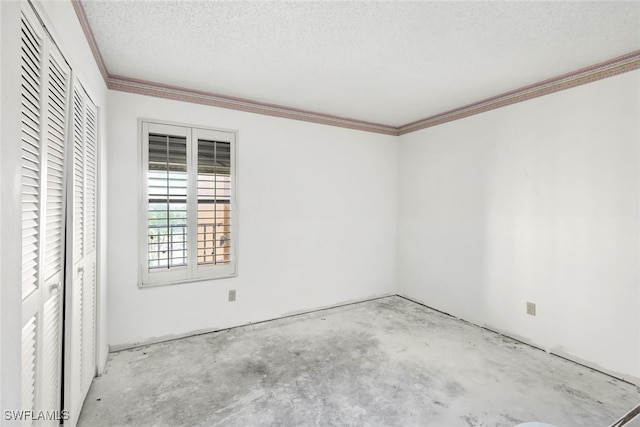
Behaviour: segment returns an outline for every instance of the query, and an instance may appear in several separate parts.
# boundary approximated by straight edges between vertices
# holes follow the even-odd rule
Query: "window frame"
[[[237,177],[237,146],[238,142],[237,131],[233,130],[150,119],[139,118],[138,123],[138,147],[140,174],[138,198],[141,207],[138,215],[139,233],[138,239],[139,253],[139,272],[138,287],[142,288],[169,285],[235,277],[237,276],[238,230],[237,196],[238,192]],[[158,133],[186,138],[187,174],[186,202],[187,206],[187,266],[173,271],[150,271],[149,266],[148,224],[149,204],[149,133]],[[230,224],[229,229],[230,239],[229,263],[222,265],[198,266],[198,259],[198,143],[198,139],[209,139],[230,144]]]

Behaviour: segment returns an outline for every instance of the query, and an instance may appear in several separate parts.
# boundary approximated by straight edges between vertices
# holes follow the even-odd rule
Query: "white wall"
[[[20,409],[20,380],[21,364],[20,359],[21,309],[21,245],[20,166],[20,11],[21,3],[13,1],[0,1],[1,21],[0,27],[1,65],[2,71],[0,83],[2,105],[0,134],[1,138],[0,150],[0,191],[2,198],[0,209],[0,260],[2,267],[0,274],[0,333],[2,346],[0,350],[0,409]],[[106,141],[105,127],[106,87],[94,61],[72,6],[70,2],[44,2],[34,1],[35,6],[73,70],[77,73],[96,103],[102,107],[100,119],[103,123],[100,130],[100,140]],[[106,339],[102,339],[99,354],[102,365],[106,359],[107,353]],[[106,186],[100,188],[101,193],[106,196]],[[101,282],[106,284],[106,276],[102,273]],[[102,264],[106,262],[103,249]]]
[[[400,137],[399,169],[398,274],[400,293],[467,320],[521,338],[555,352],[631,378],[640,378],[639,206],[640,70],[510,106]],[[526,301],[537,303],[537,317],[526,315]]]
[[[395,279],[397,143],[394,137],[375,134],[112,91],[109,96],[108,132],[111,140],[108,148],[109,222],[108,266],[109,286],[109,344],[117,346],[150,341],[200,330],[224,328],[349,301],[395,293]],[[219,280],[142,289],[137,288],[138,272],[137,242],[140,201],[138,195],[140,161],[139,154],[138,117],[238,130],[239,234],[238,277]],[[237,289],[237,302],[227,303],[227,291]]]
[[[70,2],[35,2],[67,59],[101,109],[101,235],[101,285],[100,304],[100,361],[105,362],[107,345],[131,344],[203,330],[227,327],[398,291],[439,309],[626,376],[640,377],[639,164],[640,71],[633,72],[401,137],[397,138],[123,93],[107,92]],[[137,289],[138,142],[137,119],[143,117],[239,130],[239,202],[240,218],[239,273],[238,278],[145,289]],[[19,73],[13,65],[19,64],[19,2],[1,1],[0,6],[1,109],[0,208],[0,408],[19,407],[20,369],[20,251],[19,145]],[[525,301],[537,302],[538,316],[525,316]],[[236,303],[225,301],[230,288],[239,291]]]
[[[4,87],[3,72],[3,66],[4,60],[3,51],[4,43],[0,42],[0,145],[5,136],[1,131],[4,120],[3,110],[5,105],[5,100],[2,96],[2,88]],[[2,362],[3,358],[3,349],[2,340],[0,339],[0,384],[3,383],[3,375],[4,371]],[[0,284],[3,283],[4,276],[2,269],[4,251],[0,248]],[[3,190],[2,181],[3,162],[0,160],[0,190]],[[3,214],[2,199],[0,196],[0,223],[2,225]],[[3,401],[4,391],[0,386],[0,408],[3,408]],[[3,316],[0,315],[0,337],[2,336],[3,329]],[[2,18],[4,9],[0,4],[0,23],[3,23]],[[0,308],[3,307],[2,300],[2,286],[0,286]],[[0,29],[0,38],[5,39],[5,33]],[[0,240],[2,236],[3,227],[0,225]]]
[[[16,409],[20,408],[20,394],[21,380],[20,376],[21,366],[20,357],[21,339],[21,254],[18,249],[22,247],[20,192],[20,75],[19,71],[20,39],[20,4],[13,2],[0,2],[1,15],[0,36],[2,73],[0,83],[0,121],[0,193],[2,197],[0,208],[0,260],[2,267],[0,271],[0,386],[0,409],[10,408]]]

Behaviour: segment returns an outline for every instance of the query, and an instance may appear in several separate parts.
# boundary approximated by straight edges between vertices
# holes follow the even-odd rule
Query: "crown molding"
[[[101,73],[106,84],[108,85],[109,74],[106,65],[96,41],[94,34],[91,28],[83,5],[82,4],[81,0],[70,0],[73,6],[79,21],[93,55],[100,72]]]
[[[109,89],[126,92],[211,106],[271,116],[359,130],[390,135],[398,135],[398,129],[392,126],[320,113],[272,104],[258,102],[247,99],[227,96],[214,93],[175,86],[110,74],[107,83]]]
[[[631,71],[640,69],[640,50],[639,50],[568,73],[519,88],[502,94],[444,112],[433,116],[404,125],[398,128],[398,134],[402,135],[463,118],[546,95]]]
[[[636,51],[565,74],[529,85],[410,123],[398,127],[278,105],[175,86],[111,74],[109,73],[89,23],[81,0],[71,0],[98,67],[103,77],[108,89],[138,94],[248,112],[252,113],[315,123],[389,135],[399,136],[510,105],[578,86],[631,71],[640,69],[640,50]]]

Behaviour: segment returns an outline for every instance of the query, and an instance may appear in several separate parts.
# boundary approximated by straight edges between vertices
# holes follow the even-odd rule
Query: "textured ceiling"
[[[367,121],[398,126],[640,49],[640,2],[473,2],[275,1],[125,1],[81,0],[109,73],[134,78]]]

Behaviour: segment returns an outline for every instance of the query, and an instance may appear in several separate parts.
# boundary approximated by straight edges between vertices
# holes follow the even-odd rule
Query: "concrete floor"
[[[381,299],[269,322],[157,344],[111,354],[105,374],[94,380],[80,418],[79,426],[203,426],[224,425],[243,426],[266,425],[303,426],[314,425],[453,426],[510,426],[529,421],[538,421],[563,426],[608,426],[640,401],[640,388],[397,297]]]

